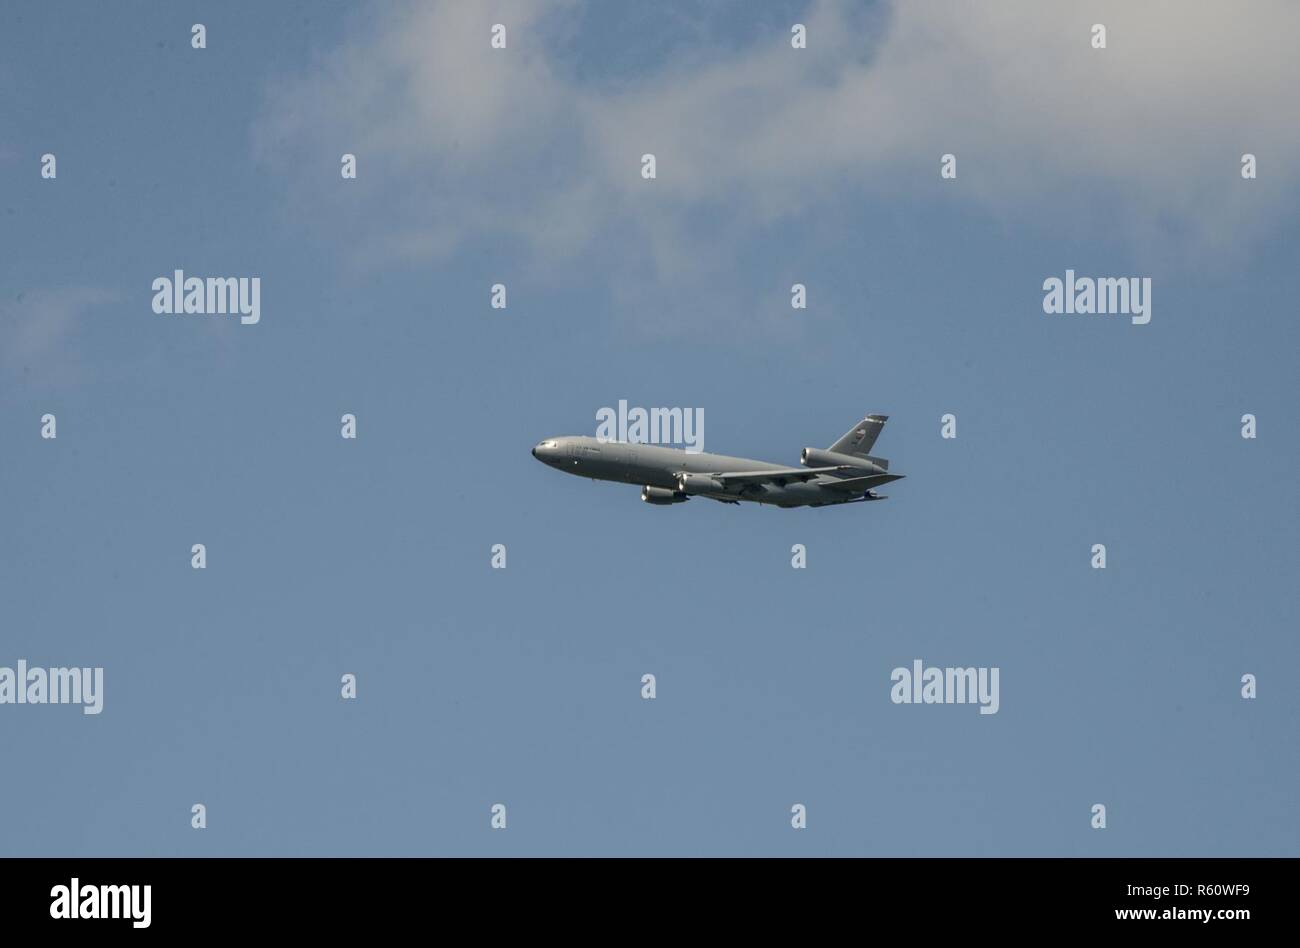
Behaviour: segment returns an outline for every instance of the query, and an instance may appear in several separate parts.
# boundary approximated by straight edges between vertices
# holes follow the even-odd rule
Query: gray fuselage
[[[555,469],[582,477],[677,491],[680,475],[684,473],[708,474],[734,472],[785,471],[789,466],[743,458],[706,453],[690,453],[682,449],[646,444],[604,441],[588,436],[563,436],[544,440],[532,450],[534,457]],[[862,499],[861,492],[849,494],[820,486],[833,480],[828,474],[806,482],[750,484],[743,488],[707,492],[694,495],[727,502],[747,501],[784,507],[817,506],[854,502]]]

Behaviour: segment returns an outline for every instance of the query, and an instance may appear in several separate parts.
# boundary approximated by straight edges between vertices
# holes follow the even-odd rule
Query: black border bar
[[[401,933],[415,925],[496,935],[514,930],[527,935],[587,929],[672,936],[701,931],[809,934],[846,925],[866,931],[913,929],[920,936],[948,930],[968,934],[1043,929],[1131,929],[1138,933],[1213,933],[1217,938],[1262,924],[1286,926],[1298,860],[1281,858],[1169,859],[694,859],[170,858],[154,859],[0,858],[0,917],[7,933],[30,929],[48,934],[205,935],[282,931],[323,935]],[[149,886],[149,926],[136,928],[131,919],[53,918],[69,906],[74,877],[87,911],[96,911],[98,886]]]

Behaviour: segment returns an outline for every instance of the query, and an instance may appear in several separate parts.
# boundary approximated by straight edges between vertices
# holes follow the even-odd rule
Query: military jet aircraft
[[[889,416],[872,414],[863,419],[827,449],[803,448],[800,467],[787,467],[770,463],[649,444],[605,441],[592,437],[568,436],[545,439],[531,450],[534,457],[557,470],[594,479],[642,485],[641,500],[652,505],[670,505],[684,502],[695,496],[732,504],[747,501],[787,508],[806,506],[816,507],[884,499],[874,489],[905,475],[887,473],[890,461],[868,454]]]

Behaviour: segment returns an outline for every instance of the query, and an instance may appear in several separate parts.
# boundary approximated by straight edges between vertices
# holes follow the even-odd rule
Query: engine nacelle
[[[710,475],[699,473],[683,473],[678,475],[678,484],[680,492],[687,494],[715,493],[724,491],[724,484]]]
[[[850,455],[813,448],[804,448],[801,453],[801,463],[807,467],[826,467],[846,465],[861,469],[867,474],[885,473],[888,468],[888,460]]]
[[[641,498],[644,502],[656,505],[668,505],[685,502],[690,499],[685,494],[667,489],[647,485],[642,488]]]

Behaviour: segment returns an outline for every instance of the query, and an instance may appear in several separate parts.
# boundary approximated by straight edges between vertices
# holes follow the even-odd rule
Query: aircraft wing
[[[906,475],[894,474],[874,474],[866,476],[825,481],[820,486],[834,490],[861,491],[874,488],[902,478]]]
[[[815,468],[799,467],[755,471],[727,472],[708,475],[728,485],[740,485],[764,483],[773,483],[782,486],[792,481],[805,482],[826,473],[849,470],[848,465]]]

